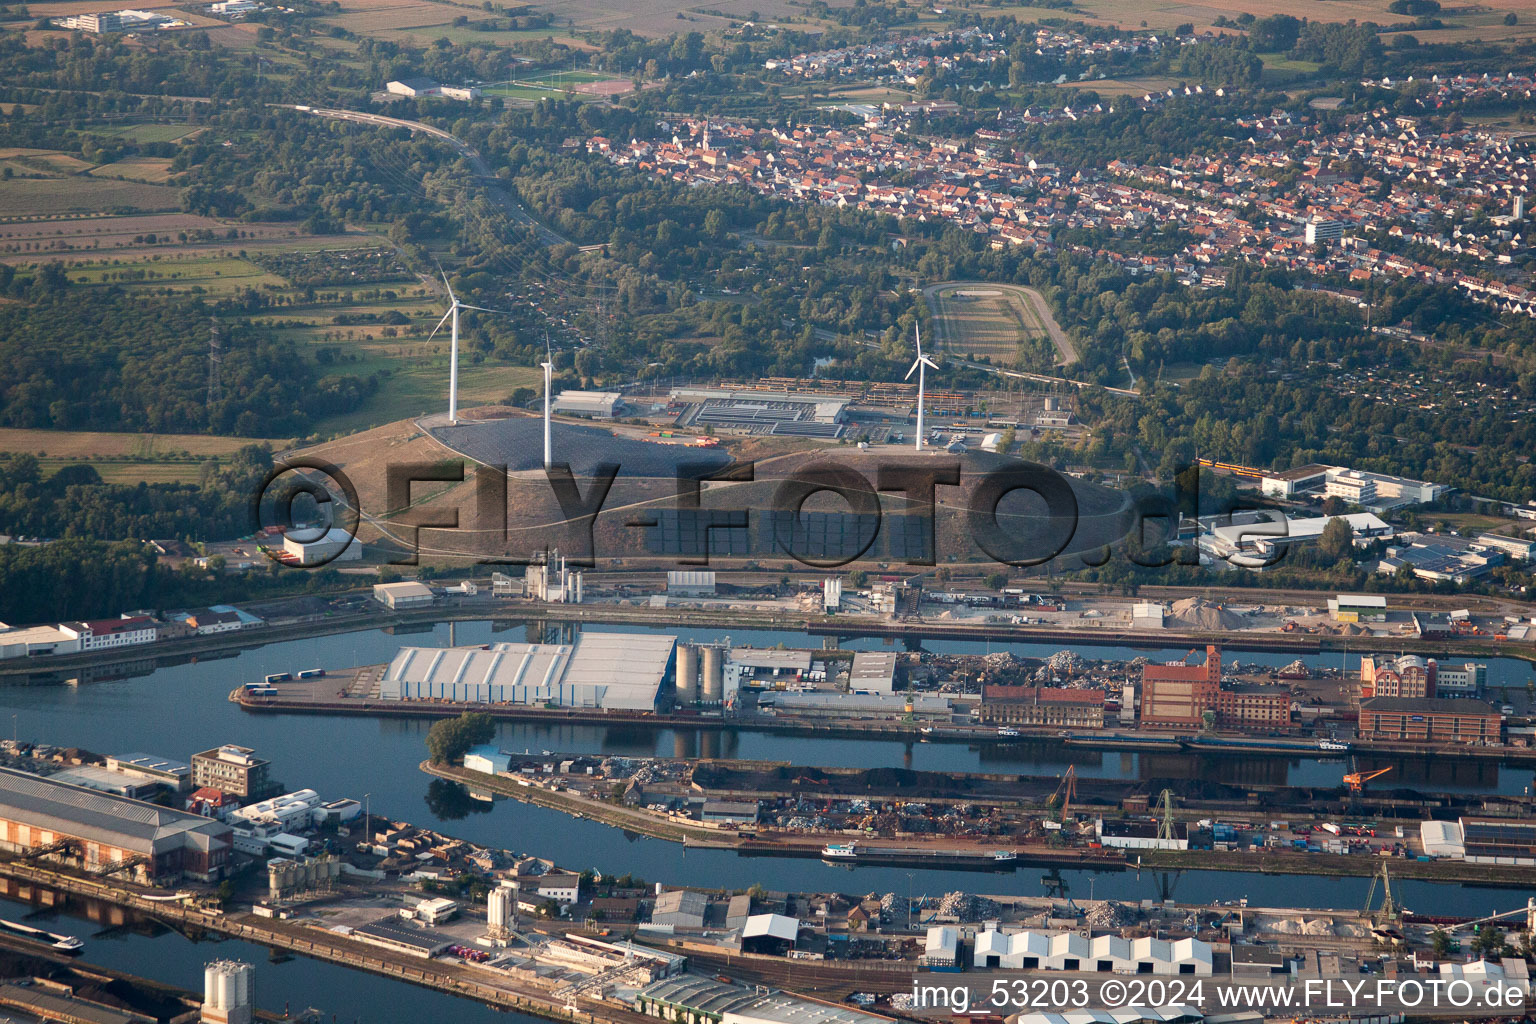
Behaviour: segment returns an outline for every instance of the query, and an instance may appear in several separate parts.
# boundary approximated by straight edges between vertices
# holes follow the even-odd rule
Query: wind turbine
[[[458,372],[459,335],[459,313],[461,309],[466,309],[493,313],[506,311],[474,306],[462,303],[458,300],[449,283],[445,273],[442,273],[443,278],[451,303],[450,308],[429,337],[429,342],[447,321],[451,321],[451,347],[449,397],[449,421],[451,426],[457,424]]]
[[[551,411],[552,372],[552,353],[550,346],[548,331],[546,331],[546,360],[541,363],[544,374],[543,444],[544,466],[548,469],[552,464]]]
[[[923,353],[921,347],[920,322],[916,327],[916,357],[904,380],[909,380],[914,372],[918,373],[919,385],[917,405],[917,418],[915,444],[915,451],[922,452],[924,442],[924,412],[925,372],[926,368],[938,369],[937,365]]]

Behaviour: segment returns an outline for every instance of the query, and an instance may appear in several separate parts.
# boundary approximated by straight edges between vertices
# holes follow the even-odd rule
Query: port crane
[[[1365,784],[1389,772],[1393,769],[1389,766],[1372,772],[1362,772],[1354,770],[1343,775],[1342,780],[1348,787],[1350,793],[1358,795],[1363,792]]]
[[[1165,789],[1160,793],[1159,804],[1161,815],[1158,831],[1158,839],[1172,841],[1175,837],[1173,810],[1174,795],[1170,789]]]
[[[1368,890],[1362,915],[1368,918],[1389,921],[1397,917],[1401,911],[1393,897],[1387,863],[1383,860],[1379,876],[1373,875]],[[1374,916],[1371,910],[1379,877],[1382,888],[1382,902]]]
[[[1529,898],[1526,906],[1495,914],[1446,926],[1445,930],[1450,933],[1463,929],[1475,927],[1487,923],[1508,918],[1524,915],[1526,919],[1526,930],[1536,935],[1536,898]]]
[[[1070,815],[1070,806],[1072,801],[1076,796],[1076,785],[1077,781],[1075,765],[1070,765],[1065,773],[1061,778],[1057,788],[1048,801],[1048,806],[1054,808],[1059,806],[1058,822],[1064,826]]]

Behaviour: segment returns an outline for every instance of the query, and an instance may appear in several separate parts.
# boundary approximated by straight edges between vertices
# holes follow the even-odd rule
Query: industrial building
[[[78,652],[80,648],[78,636],[67,633],[55,626],[37,626],[33,627],[0,629],[0,660],[21,657],[70,654]]]
[[[431,588],[419,582],[404,581],[402,582],[375,584],[373,588],[373,598],[392,610],[403,610],[430,606],[435,598]]]
[[[1163,664],[1147,663],[1143,668],[1141,698],[1141,723],[1145,729],[1194,729],[1202,726],[1204,713],[1213,709],[1221,678],[1221,652],[1214,646],[1208,646],[1205,664],[1192,664],[1186,661]]]
[[[861,693],[890,694],[894,691],[899,659],[895,651],[861,651],[854,654],[850,672],[848,688],[850,692]]]
[[[379,683],[381,699],[596,708],[607,710],[656,711],[664,695],[663,684],[674,676],[676,637],[668,635],[625,634],[584,631],[570,644],[497,643],[486,647],[454,648],[403,647],[385,671]]]
[[[262,799],[272,794],[275,785],[270,777],[270,762],[255,755],[254,749],[231,744],[193,754],[192,763],[192,787],[216,789],[228,794],[253,800]]]
[[[189,764],[140,752],[123,753],[105,757],[105,766],[108,771],[137,776],[163,784],[178,792],[183,792],[191,788],[192,770]]]
[[[671,391],[672,404],[688,406],[678,419],[678,426],[707,427],[747,434],[809,437],[834,440],[841,436],[846,419],[848,401],[842,398],[802,393],[700,388],[681,388]]]
[[[411,925],[397,916],[391,916],[353,929],[349,936],[361,941],[419,958],[429,959],[441,953],[456,942],[451,936]]]
[[[284,535],[283,549],[291,564],[307,566],[337,561],[352,561],[362,559],[363,546],[350,530],[340,527],[333,527],[320,536],[306,540]]]
[[[928,967],[941,969],[948,968],[953,969],[960,966],[959,932],[954,927],[942,925],[933,925],[928,928],[925,936],[923,952],[920,956],[919,963]]]
[[[1095,820],[1095,831],[1098,839],[1106,848],[1129,849],[1175,850],[1188,850],[1188,825],[1184,822],[1174,822],[1172,836],[1161,836],[1161,822],[1148,820],[1105,819],[1101,817]]]
[[[1254,514],[1248,523],[1212,527],[1198,538],[1197,544],[1204,553],[1239,567],[1257,569],[1265,562],[1273,562],[1289,545],[1312,543],[1320,539],[1328,523],[1334,519],[1343,520],[1351,529],[1355,546],[1360,547],[1379,539],[1391,539],[1395,529],[1373,513],[1355,513],[1346,515],[1305,518],[1287,518],[1271,521],[1261,514]]]
[[[758,707],[782,709],[798,716],[833,718],[897,718],[911,715],[914,720],[948,722],[953,719],[954,711],[950,698],[932,694],[852,694],[836,692],[776,692],[759,698]]]
[[[1524,821],[1472,819],[1464,817],[1455,822],[1430,820],[1420,823],[1420,836],[1424,851],[1429,856],[1465,860],[1473,863],[1527,866],[1536,865],[1536,823]]]
[[[1405,698],[1378,697],[1361,701],[1358,732],[1362,739],[1377,740],[1488,745],[1502,742],[1502,718],[1491,706],[1480,700],[1460,698]]]
[[[200,1011],[200,1024],[252,1024],[254,1017],[254,967],[246,962],[231,960],[209,962],[205,967],[204,998]]]
[[[799,937],[799,922],[797,918],[775,913],[763,913],[748,916],[742,926],[741,939],[741,952],[780,956],[785,954],[795,947]]]
[[[679,889],[661,893],[656,897],[651,916],[652,924],[677,928],[702,928],[708,908],[708,899],[704,894],[690,890]]]
[[[990,929],[979,933],[975,940],[974,962],[979,967],[1027,970],[1050,970],[1149,975],[1211,976],[1214,971],[1211,943],[1192,938],[1169,940],[1147,937],[1128,939],[1113,935],[1103,935],[1091,938],[1076,933],[1029,931],[1005,933]]]
[[[641,1013],[677,1024],[887,1024],[888,1018],[865,1012],[852,1007],[798,997],[778,990],[748,987],[710,977],[691,974],[681,974],[649,985],[635,995],[634,1006]]]
[[[74,860],[90,872],[130,864],[132,876],[149,881],[192,879],[217,881],[226,870],[232,846],[230,829],[226,824],[186,812],[80,787],[0,767],[0,848],[15,853],[55,846],[54,858]]]
[[[1408,478],[1336,466],[1311,464],[1260,476],[1260,491],[1267,496],[1294,499],[1317,492],[1378,512],[1411,505],[1432,503],[1452,490],[1447,486]]]
[[[554,414],[593,419],[614,419],[623,405],[622,395],[615,392],[599,392],[576,390],[563,390],[551,402],[551,410]]]
[[[1428,535],[1410,534],[1400,538],[1410,543],[1389,546],[1375,568],[1378,573],[1390,575],[1405,567],[1416,577],[1434,582],[1449,582],[1460,585],[1484,575],[1494,567],[1504,563],[1508,557],[1503,550],[1447,535]]]
[[[982,699],[977,711],[979,720],[987,723],[1066,728],[1103,728],[1104,722],[1105,692],[1100,689],[998,685],[985,685],[982,690]]]
[[[695,571],[675,570],[667,573],[666,589],[668,596],[689,597],[714,597],[716,592],[716,575],[714,571],[700,570]]]
[[[118,619],[97,620],[86,622],[81,621],[60,623],[59,630],[66,636],[77,640],[81,652],[116,648],[152,642],[158,638],[158,623],[149,616],[125,616]]]
[[[1384,622],[1387,617],[1387,599],[1380,595],[1341,594],[1327,600],[1327,605],[1331,616],[1335,621],[1356,623],[1369,621]]]
[[[1360,695],[1363,700],[1379,697],[1404,698],[1432,698],[1437,696],[1438,666],[1435,660],[1415,655],[1404,655],[1390,662],[1377,663],[1377,659],[1369,656],[1362,657],[1360,669]]]

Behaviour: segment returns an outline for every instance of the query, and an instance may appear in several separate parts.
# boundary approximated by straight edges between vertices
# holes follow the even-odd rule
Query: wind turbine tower
[[[917,418],[915,435],[915,451],[922,452],[924,444],[924,416],[925,372],[926,368],[938,369],[937,365],[923,353],[921,346],[920,323],[916,327],[916,358],[904,379],[909,380],[915,371],[918,375],[919,383],[917,406]]]
[[[453,291],[444,272],[443,279],[451,303],[450,308],[429,337],[429,342],[446,322],[451,321],[451,343],[449,397],[449,425],[457,425],[458,381],[459,329],[459,310],[466,309],[494,313],[503,311],[468,305],[460,302]]]
[[[552,352],[550,348],[548,332],[546,332],[546,360],[541,363],[543,370],[544,380],[543,427],[543,453],[544,467],[549,468],[552,464],[551,409],[552,377]]]

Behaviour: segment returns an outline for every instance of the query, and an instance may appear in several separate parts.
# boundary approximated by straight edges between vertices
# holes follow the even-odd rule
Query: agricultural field
[[[1078,0],[1074,7],[1089,22],[1126,27],[1169,28],[1188,21],[1198,30],[1209,28],[1219,15],[1232,19],[1245,12],[1260,18],[1279,13],[1324,22],[1371,21],[1384,25],[1412,20],[1388,11],[1389,0],[1165,0]],[[1458,4],[1448,0],[1439,16],[1448,28],[1437,31],[1413,31],[1423,42],[1452,42],[1477,38],[1490,42],[1531,36],[1533,15],[1529,0],[1480,0],[1474,3]],[[1505,13],[1517,11],[1523,24],[1508,26],[1501,24]],[[1026,11],[1030,8],[1002,8],[1002,12]]]
[[[87,172],[92,178],[117,178],[154,184],[164,184],[172,177],[171,159],[159,157],[128,156],[109,164],[100,165]]]
[[[989,359],[994,363],[1011,367],[1020,359],[1022,347],[1055,342],[1059,351],[1055,361],[1059,365],[1076,361],[1068,343],[1064,348],[1065,337],[1037,296],[1028,289],[1017,286],[968,283],[953,283],[930,289],[930,301],[936,317],[939,339],[949,352],[957,356]]]
[[[158,292],[190,293],[196,290],[209,295],[231,294],[249,288],[283,288],[288,283],[245,259],[214,256],[172,260],[156,263],[139,262],[129,265],[115,265],[111,263],[78,263],[67,267],[71,283],[96,286],[133,285],[152,287]]]
[[[178,124],[126,124],[114,126],[89,128],[91,134],[108,138],[116,138],[135,143],[175,142],[194,134],[202,129],[197,126]]]
[[[178,209],[181,189],[137,182],[93,179],[88,186],[68,178],[13,179],[0,188],[0,217],[55,215],[74,212],[151,212]]]
[[[94,468],[105,482],[122,484],[198,482],[204,463],[228,456],[246,445],[257,444],[276,452],[291,447],[294,439],[268,439],[176,434],[137,434],[0,428],[0,453],[24,453],[36,455],[45,478],[65,467],[85,465]]]
[[[0,452],[33,454],[45,459],[67,460],[114,459],[134,459],[145,460],[183,456],[216,457],[230,455],[245,445],[256,444],[279,450],[290,446],[293,439],[255,438],[192,434],[154,434],[0,428]]]

